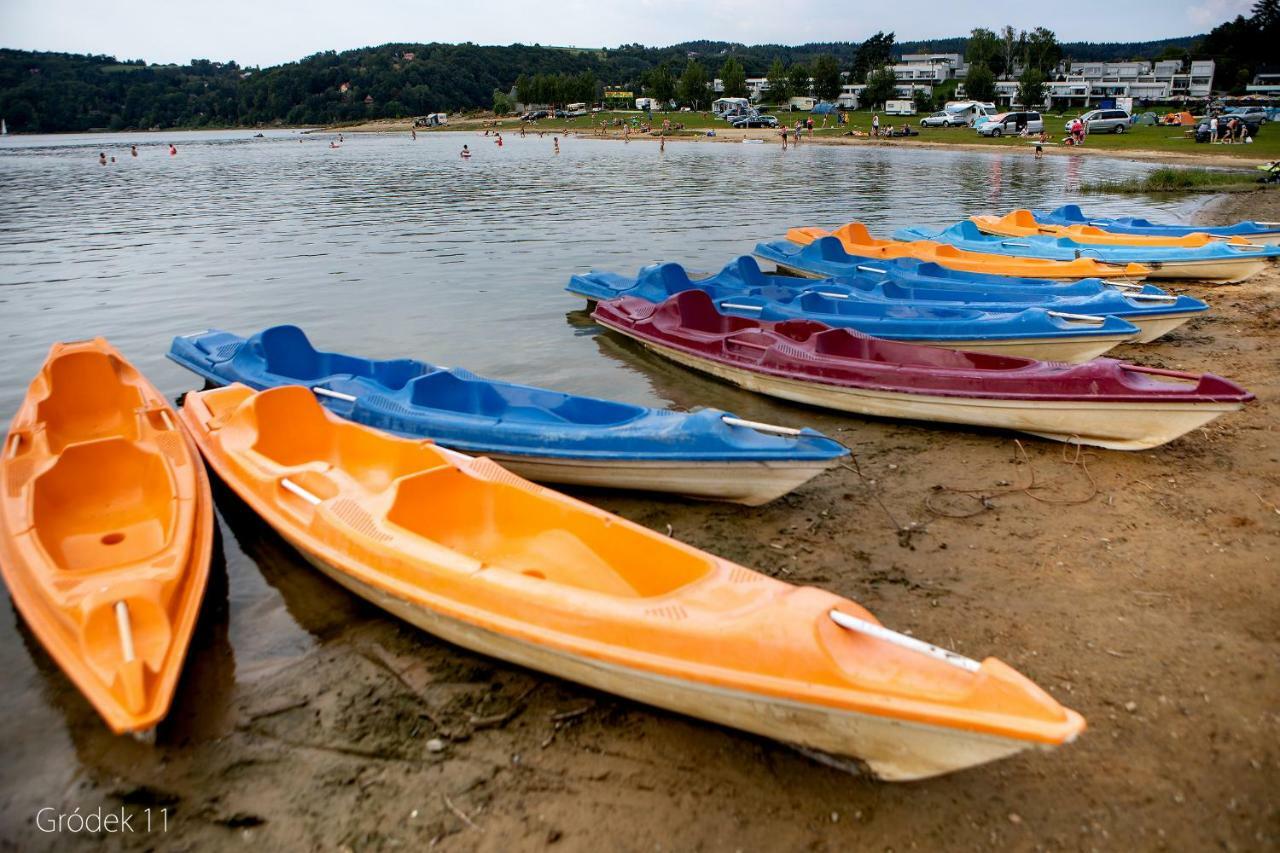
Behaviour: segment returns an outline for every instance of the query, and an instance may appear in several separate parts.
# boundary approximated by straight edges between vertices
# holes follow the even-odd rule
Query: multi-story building
[[[1246,91],[1250,94],[1268,95],[1273,97],[1280,96],[1280,67],[1272,67],[1261,68],[1250,83],[1246,87]]]

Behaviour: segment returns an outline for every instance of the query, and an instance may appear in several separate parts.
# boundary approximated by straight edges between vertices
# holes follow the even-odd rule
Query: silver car
[[[940,111],[934,113],[920,121],[921,126],[928,127],[964,127],[968,125],[968,120],[964,117],[957,114],[944,111]]]
[[[1088,134],[1108,132],[1113,133],[1124,133],[1129,129],[1131,122],[1130,114],[1124,110],[1116,109],[1097,109],[1089,112],[1080,117],[1084,124]],[[1069,133],[1071,126],[1071,120],[1065,124],[1065,128]]]
[[[1038,134],[1044,130],[1043,121],[1040,113],[1034,111],[1006,112],[989,118],[975,125],[975,129],[980,135],[997,137],[1005,135],[1016,135],[1024,132],[1028,134]]]

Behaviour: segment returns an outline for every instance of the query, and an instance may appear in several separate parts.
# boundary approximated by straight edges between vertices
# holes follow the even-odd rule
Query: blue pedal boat
[[[1151,270],[1150,277],[1168,279],[1192,279],[1218,283],[1235,283],[1249,278],[1280,257],[1280,246],[1215,242],[1197,248],[1093,245],[1050,235],[1007,237],[984,234],[972,221],[963,221],[943,229],[912,227],[894,232],[893,237],[899,240],[932,240],[950,244],[966,251],[1063,261],[1086,257],[1113,264],[1140,263]]]
[[[572,277],[567,289],[597,302],[628,295],[658,303],[675,294],[700,288],[714,297],[751,296],[784,303],[792,302],[804,293],[813,292],[832,298],[893,305],[918,305],[922,307],[961,307],[996,313],[1015,313],[1037,307],[1056,312],[1120,317],[1138,327],[1137,342],[1150,342],[1207,310],[1206,303],[1190,297],[1165,294],[1130,294],[1109,288],[1090,295],[1063,295],[1045,292],[1043,288],[993,288],[903,285],[885,277],[866,274],[816,280],[764,273],[754,259],[745,255],[730,262],[718,274],[694,280],[680,264],[670,263],[646,267],[633,277],[598,271]]]
[[[1268,244],[1280,244],[1280,222],[1252,221],[1241,221],[1227,226],[1196,226],[1153,223],[1148,219],[1130,216],[1114,217],[1087,216],[1078,205],[1068,204],[1049,211],[1034,211],[1035,220],[1048,224],[1064,226],[1090,225],[1111,233],[1140,236],[1179,237],[1202,233],[1225,239],[1241,237],[1255,243]]]
[[[758,243],[753,252],[755,257],[773,263],[781,270],[803,277],[820,279],[863,275],[880,276],[903,285],[920,286],[974,287],[985,290],[1026,289],[1067,296],[1092,295],[1110,290],[1161,296],[1165,292],[1155,286],[1088,277],[1070,283],[1054,279],[1026,278],[964,271],[913,258],[881,259],[850,254],[836,236],[823,236],[804,246],[786,239]]]
[[[446,368],[411,359],[378,360],[316,350],[300,327],[280,324],[246,338],[215,329],[174,338],[167,357],[214,384],[241,383],[258,390],[283,385],[309,386],[327,408],[346,419],[401,435],[426,438],[460,451],[488,456],[528,479],[559,484],[672,493],[690,497],[759,505],[780,497],[849,456],[844,446],[812,430],[781,427],[744,420],[712,408],[684,414],[481,378],[461,368]]]

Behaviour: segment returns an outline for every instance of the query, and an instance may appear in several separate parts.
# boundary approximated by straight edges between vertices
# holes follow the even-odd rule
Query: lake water
[[[974,213],[1074,202],[1080,182],[1142,174],[1149,165],[1102,158],[1044,157],[924,149],[806,145],[784,152],[775,144],[668,144],[567,139],[554,156],[552,138],[508,136],[500,150],[489,137],[462,134],[348,135],[341,149],[330,149],[331,134],[228,132],[9,138],[0,147],[0,425],[7,425],[52,341],[106,335],[171,398],[200,383],[164,358],[171,336],[214,326],[244,334],[284,321],[304,326],[319,347],[378,357],[413,356],[493,376],[652,405],[694,406],[708,402],[677,370],[662,377],[598,344],[599,330],[581,312],[582,302],[562,292],[569,275],[595,267],[629,272],[654,261],[675,260],[707,272],[794,225],[837,225],[857,218],[881,235],[911,224],[942,225]],[[282,597],[280,587],[311,582],[306,565],[273,540],[229,528],[223,516],[224,589],[210,592],[211,607],[224,602],[212,649],[196,648],[188,664],[213,693],[309,647],[329,617],[306,611],[307,596]],[[0,659],[6,689],[0,692],[0,799],[9,803],[15,789],[62,791],[111,739],[84,736],[100,727],[5,607],[0,609]],[[1187,211],[1131,198],[1089,197],[1092,210],[1183,216]],[[769,403],[734,392],[742,415],[766,414]],[[117,158],[115,165],[98,165],[99,150]],[[464,142],[476,152],[469,161],[457,156]]]

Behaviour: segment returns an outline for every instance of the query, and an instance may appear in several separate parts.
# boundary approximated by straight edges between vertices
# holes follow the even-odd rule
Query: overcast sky
[[[1249,9],[1253,0],[1077,0],[1055,3],[1030,3],[1025,0],[915,0],[906,3],[881,0],[453,0],[200,0],[94,0],[0,0],[0,47],[101,54],[165,63],[201,58],[237,61],[245,65],[273,65],[329,49],[341,50],[390,42],[438,42],[514,43],[610,47],[633,42],[661,46],[696,39],[795,44],[813,41],[859,41],[878,30],[895,31],[900,41],[961,35],[980,25],[994,29],[1007,23],[1023,30],[1046,25],[1064,41],[1130,41],[1196,34]]]

